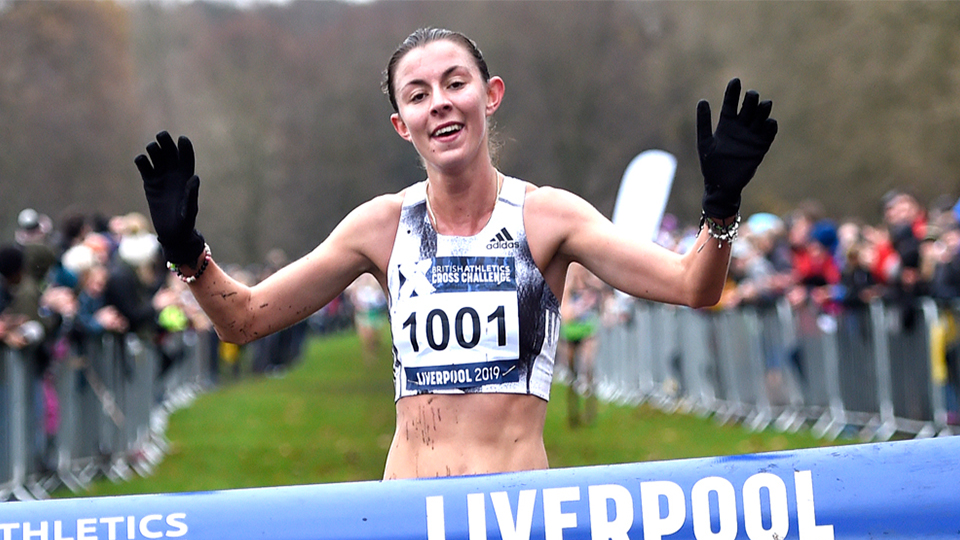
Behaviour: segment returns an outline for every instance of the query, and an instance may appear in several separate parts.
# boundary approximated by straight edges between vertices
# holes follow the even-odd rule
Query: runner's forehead
[[[449,40],[438,40],[410,50],[400,61],[397,65],[396,74],[396,88],[401,89],[406,85],[419,84],[460,71],[469,72],[474,71],[479,72],[475,61],[468,51],[462,46]]]

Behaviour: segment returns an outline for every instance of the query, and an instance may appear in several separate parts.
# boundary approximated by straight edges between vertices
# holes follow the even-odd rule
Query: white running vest
[[[507,176],[490,220],[478,235],[467,237],[438,235],[432,225],[426,211],[426,181],[413,185],[405,193],[397,234],[388,268],[390,319],[393,342],[395,399],[426,393],[462,394],[467,393],[498,393],[531,394],[548,401],[559,332],[559,303],[533,261],[526,239],[523,217],[526,183]]]

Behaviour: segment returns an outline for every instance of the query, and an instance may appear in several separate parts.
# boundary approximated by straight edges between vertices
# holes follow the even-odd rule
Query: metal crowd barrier
[[[817,436],[833,439],[843,433],[883,442],[898,433],[923,437],[959,433],[957,369],[960,343],[955,321],[960,321],[960,306],[944,306],[924,297],[911,309],[876,301],[863,308],[826,313],[811,306],[794,308],[783,299],[767,307],[746,306],[722,310],[696,310],[635,300],[620,323],[602,328],[595,375],[598,394],[605,399],[630,403],[649,402],[661,407],[716,415],[722,421],[741,421],[753,430],[772,426],[785,431],[809,426]]]
[[[191,331],[167,335],[163,342],[169,366],[161,370],[162,351],[151,341],[147,341],[134,334],[106,334],[90,338],[50,365],[46,383],[32,372],[33,352],[0,347],[0,501],[46,499],[52,489],[64,486],[75,491],[81,490],[98,475],[121,480],[135,474],[148,475],[165,452],[165,423],[170,412],[189,403],[203,384],[206,348],[198,346],[198,336]]]
[[[599,397],[631,404],[649,402],[666,409],[716,415],[722,421],[740,421],[752,429],[796,430],[808,424],[816,435],[832,439],[842,433],[857,434],[864,440],[886,441],[899,432],[924,437],[958,433],[958,376],[960,304],[943,306],[924,298],[912,312],[877,301],[862,309],[823,314],[811,307],[794,309],[783,300],[771,306],[716,310],[696,310],[634,300],[622,322],[602,328],[595,377]],[[161,349],[133,334],[108,334],[86,341],[83,347],[56,361],[48,373],[56,390],[59,427],[45,430],[44,399],[49,389],[30,371],[29,352],[0,348],[0,501],[42,499],[60,484],[78,491],[100,474],[119,480],[133,474],[149,474],[165,451],[164,428],[169,412],[190,402],[204,383],[209,351],[193,331],[174,334],[164,345],[179,359],[161,371]]]

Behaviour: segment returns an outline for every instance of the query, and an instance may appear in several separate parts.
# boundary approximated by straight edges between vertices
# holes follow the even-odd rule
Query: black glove
[[[181,136],[176,144],[165,130],[156,135],[157,142],[148,143],[146,150],[150,157],[140,153],[134,160],[141,175],[151,217],[166,260],[174,264],[195,267],[205,248],[204,238],[195,229],[198,206],[199,177],[194,174],[195,158],[192,144],[188,138]]]
[[[697,105],[697,138],[698,150],[705,187],[702,204],[704,213],[708,218],[721,219],[733,216],[739,212],[742,190],[751,179],[776,136],[778,127],[776,120],[769,118],[772,108],[772,101],[759,102],[759,94],[751,89],[745,94],[742,108],[737,112],[741,88],[740,79],[734,78],[727,85],[716,130],[712,131],[711,111],[708,101],[702,100]]]

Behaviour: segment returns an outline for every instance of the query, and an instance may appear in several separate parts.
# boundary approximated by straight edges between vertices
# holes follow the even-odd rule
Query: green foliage
[[[352,332],[320,339],[311,339],[303,361],[281,377],[250,378],[203,395],[193,405],[172,415],[168,433],[172,449],[151,476],[120,483],[99,480],[84,496],[201,491],[249,487],[369,480],[380,479],[395,424],[389,350],[384,349],[374,364],[364,365],[358,339]],[[552,468],[747,453],[827,445],[808,433],[749,432],[737,425],[718,425],[713,419],[660,412],[647,406],[633,407],[600,404],[595,423],[574,429],[567,425],[566,387],[554,385],[545,430],[545,440]],[[56,496],[71,496],[65,491]]]

